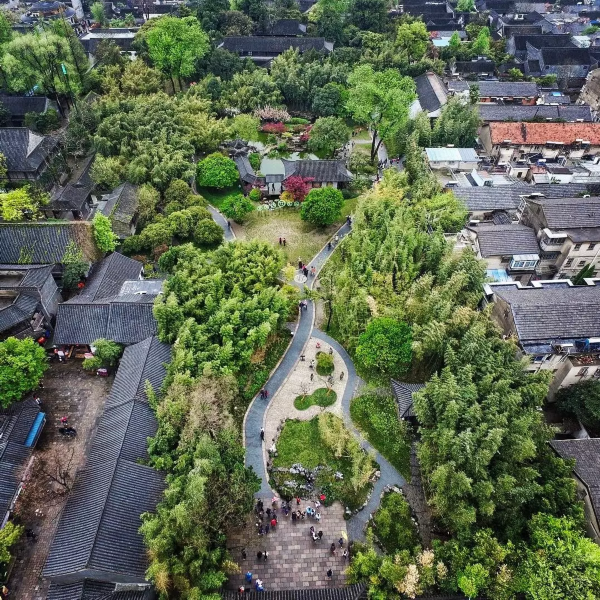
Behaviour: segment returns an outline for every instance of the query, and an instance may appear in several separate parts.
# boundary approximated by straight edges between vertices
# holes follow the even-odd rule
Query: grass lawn
[[[354,138],[350,138],[356,141],[366,141],[371,142],[371,137],[369,131],[366,129],[362,129]]]
[[[327,388],[319,388],[309,395],[300,395],[295,398],[294,403],[294,407],[298,410],[305,410],[314,405],[325,407],[333,405],[336,401],[337,395],[335,391]]]
[[[300,258],[307,263],[319,252],[339,227],[345,220],[346,216],[352,213],[359,199],[355,198],[345,201],[340,222],[329,227],[319,228],[301,220],[299,209],[278,209],[271,211],[255,211],[251,213],[243,227],[246,239],[259,239],[267,242],[281,249],[289,263],[295,266]],[[287,247],[280,247],[278,243],[279,237],[286,237]],[[204,196],[211,202],[208,196]]]
[[[362,506],[371,487],[370,482],[356,490],[351,486],[352,468],[352,461],[347,452],[343,452],[342,457],[338,459],[321,438],[318,423],[319,416],[308,421],[290,420],[286,422],[276,445],[277,455],[273,461],[273,468],[282,467],[288,468],[298,463],[311,470],[318,466],[324,467],[318,473],[314,482],[314,490],[326,496],[325,504],[330,505],[334,500],[339,500],[352,510]],[[296,488],[289,486],[289,481],[295,481],[299,484],[307,484],[305,475],[273,471],[271,473],[273,486],[286,498],[292,498],[298,493],[305,498],[308,494],[305,489],[298,492]],[[339,426],[344,426],[338,417],[325,413],[321,417],[326,415]],[[343,473],[343,479],[339,480],[334,477],[336,472]],[[375,470],[375,462],[370,465]],[[344,429],[347,435],[352,435]]]
[[[411,518],[411,508],[402,494],[392,492],[387,494],[383,497],[379,508],[374,515],[373,524],[373,530],[377,538],[388,554],[404,550],[412,551],[419,543],[419,538],[416,527]]]
[[[237,195],[243,192],[240,186],[233,186],[233,187],[220,190],[210,188],[198,188],[198,193],[206,199],[211,205],[220,210],[223,202],[229,197]]]
[[[352,419],[355,424],[367,437],[373,445],[406,479],[410,479],[410,442],[409,433],[405,424],[398,418],[393,397],[371,393],[360,396],[352,400],[350,410]]]

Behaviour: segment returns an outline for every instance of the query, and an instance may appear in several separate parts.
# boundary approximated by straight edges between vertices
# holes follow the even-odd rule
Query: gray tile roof
[[[414,78],[419,103],[425,112],[433,112],[441,108],[447,102],[447,92],[445,86],[439,77],[434,73],[426,73]]]
[[[298,19],[280,19],[270,24],[266,33],[261,35],[274,36],[298,36],[306,33],[306,25],[303,25]]]
[[[139,533],[140,514],[154,510],[165,488],[163,473],[139,463],[147,458],[147,438],[155,434],[157,425],[154,413],[140,393],[140,383],[135,371],[147,375],[156,390],[160,387],[164,373],[162,362],[166,357],[167,346],[151,339],[126,349],[110,397],[129,398],[125,402],[108,404],[98,426],[85,468],[78,476],[64,510],[43,571],[44,576],[56,579],[83,577],[92,572],[94,578],[109,581],[144,582],[147,565],[147,556],[142,537]]]
[[[413,399],[414,393],[425,387],[425,384],[419,383],[406,383],[397,381],[393,379],[391,381],[392,389],[398,405],[398,410],[400,418],[408,418],[416,416],[413,409]]]
[[[538,87],[536,83],[528,82],[512,82],[490,81],[481,81],[475,82],[479,87],[480,97],[536,97],[538,94]],[[473,82],[459,81],[449,81],[448,86],[449,90],[456,91],[468,91]]]
[[[472,61],[456,61],[455,66],[455,71],[458,73],[474,74],[481,73],[495,73],[495,63],[491,60],[478,60]]]
[[[86,579],[86,580],[71,584],[62,584],[51,583],[47,597],[47,600],[155,600],[156,596],[155,592],[150,588],[138,591],[123,591],[115,592],[115,583],[97,581]]]
[[[270,55],[274,53],[282,53],[291,48],[297,49],[301,52],[305,52],[311,50],[324,51],[328,49],[325,38],[317,37],[301,37],[297,38],[289,37],[265,36],[228,36],[223,38],[222,44],[218,46],[235,53],[244,52],[251,52],[259,56],[263,53]]]
[[[106,402],[106,407],[111,408],[133,399],[146,401],[145,389],[147,380],[157,392],[166,374],[165,363],[169,363],[171,350],[170,346],[161,342],[154,336],[125,349],[123,356],[120,362],[113,386]]]
[[[129,280],[139,279],[143,266],[141,263],[125,256],[117,252],[114,252],[107,257],[93,265],[87,280],[85,287],[80,294],[69,301],[69,303],[85,303],[96,302],[116,296],[125,282]]]
[[[0,102],[10,113],[12,117],[22,118],[29,112],[42,113],[46,111],[50,102],[48,98],[44,96],[16,96],[0,94]]]
[[[5,332],[22,323],[25,325],[31,320],[38,306],[38,299],[24,293],[20,293],[15,299],[11,305],[3,309],[0,309],[0,333]]]
[[[69,210],[82,210],[88,199],[94,186],[92,185],[69,184],[66,186],[55,190],[52,196],[49,208],[62,211]]]
[[[600,286],[579,286],[571,287],[545,286],[541,288],[525,288],[519,289],[515,286],[509,286],[489,284],[494,294],[509,304],[521,344],[526,346],[542,342],[546,343],[594,337],[600,337],[600,320],[598,316],[600,309]]]
[[[563,184],[559,185],[545,184],[539,184],[534,186],[523,184],[514,184],[516,185],[489,187],[485,186],[475,187],[461,187],[453,188],[453,193],[464,201],[469,211],[516,210],[519,206],[521,196],[528,196],[534,194],[539,194],[552,198],[571,197],[581,194],[594,193],[587,184]]]
[[[565,459],[575,459],[575,464],[574,471],[578,478],[585,484],[589,491],[590,499],[597,517],[600,518],[600,438],[592,438],[590,439],[558,440],[550,440],[550,444],[559,455]]]
[[[245,156],[242,156],[234,158],[241,180],[245,182],[253,185],[258,182],[259,182],[260,178],[256,176],[255,172],[250,163],[249,159]]]
[[[242,597],[248,600],[357,600],[362,597],[366,590],[366,584],[361,583],[339,588],[308,588],[293,590],[269,591],[258,592],[252,591],[244,594]],[[239,600],[242,596],[236,592],[225,592],[221,595],[223,600]]]
[[[90,226],[85,223],[20,223],[14,224],[0,223],[0,262],[16,264],[53,264],[61,262],[69,242],[77,242],[77,228]]]
[[[31,449],[24,444],[34,422],[41,409],[32,398],[21,402],[14,403],[7,408],[0,408],[0,464],[0,522],[2,521],[19,487],[22,471],[30,457]]]
[[[547,199],[549,198],[531,200],[531,204],[537,204],[541,206],[548,227],[555,229],[568,229],[596,227],[600,227],[600,197],[582,198],[566,198]]]
[[[483,258],[495,256],[501,256],[523,254],[538,254],[540,250],[535,232],[532,228],[517,224],[499,225],[482,225],[467,228],[477,235],[480,251]]]
[[[537,118],[556,120],[563,120],[567,122],[574,122],[583,120],[585,122],[593,122],[593,117],[591,107],[584,105],[570,105],[566,106],[554,105],[538,105],[534,106],[516,105],[501,105],[490,103],[482,103],[478,105],[479,113],[483,121],[489,122],[496,121],[525,121]]]
[[[550,34],[526,35],[516,34],[512,36],[514,41],[516,51],[525,52],[527,49],[527,43],[537,49],[548,47],[573,47],[574,45],[571,41],[571,36],[568,34]]]
[[[124,183],[116,188],[109,194],[106,195],[102,198],[107,202],[105,207],[102,212],[110,218],[113,230],[121,240],[131,236],[131,227],[137,214],[138,208],[138,187],[129,183]]]
[[[16,172],[35,173],[40,167],[53,153],[58,145],[58,139],[52,136],[35,133],[24,127],[9,127],[0,129],[0,151],[5,155],[9,174]]]
[[[285,159],[282,159],[285,171],[285,179],[291,176],[300,176],[304,178],[309,178],[316,182],[351,182],[352,176],[346,168],[344,162],[339,160],[298,160],[294,161]]]
[[[124,302],[77,304],[63,303],[58,306],[54,339],[55,344],[90,344],[97,339],[104,338],[123,344],[130,344],[139,342],[157,333],[157,324],[153,314],[152,296],[149,301],[132,303]]]
[[[546,47],[541,49],[541,53],[545,65],[584,65],[588,66],[595,62],[590,56],[590,52],[588,48],[580,48],[571,46],[559,48],[554,47],[550,48]]]

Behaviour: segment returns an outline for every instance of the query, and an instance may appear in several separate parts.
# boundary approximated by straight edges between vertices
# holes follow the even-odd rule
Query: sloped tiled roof
[[[117,252],[113,252],[109,256],[94,264],[91,270],[85,287],[80,294],[69,301],[69,303],[83,303],[96,302],[116,296],[120,290],[125,281],[139,279],[143,266],[141,263],[125,256]]]
[[[552,286],[537,288],[518,288],[514,286],[508,286],[489,284],[493,292],[508,303],[512,312],[519,339],[525,345],[537,342],[559,341],[580,338],[600,337],[600,320],[598,316],[600,309],[600,286]]]
[[[441,108],[447,101],[447,92],[443,83],[436,73],[429,72],[414,78],[418,99],[421,106],[426,112],[433,112]]]
[[[493,122],[489,124],[492,144],[500,144],[507,140],[514,144],[543,145],[552,142],[570,145],[581,139],[593,145],[600,145],[600,123],[507,123]]]
[[[588,488],[590,499],[597,517],[600,518],[600,438],[589,438],[587,439],[559,440],[553,440],[549,443],[555,451],[564,459],[575,459],[575,464],[574,471],[577,476],[584,484]]]
[[[24,293],[20,293],[15,299],[11,305],[3,309],[0,309],[0,332],[5,332],[22,323],[27,324],[33,316],[38,306],[38,299]]]
[[[277,36],[298,36],[306,33],[306,25],[304,25],[297,19],[279,19],[268,26],[266,33],[261,33],[258,35]]]
[[[107,202],[103,210],[103,214],[110,218],[114,233],[121,239],[125,239],[131,235],[131,227],[138,209],[138,187],[128,183],[124,183],[116,188],[109,194],[103,197]]]
[[[514,41],[516,51],[527,51],[527,43],[537,49],[549,47],[573,47],[574,45],[571,41],[571,36],[568,34],[550,34],[526,35],[516,34],[512,36]]]
[[[458,73],[474,74],[481,73],[495,73],[495,63],[491,60],[477,60],[475,61],[456,61],[455,66],[455,71]]]
[[[24,127],[9,127],[5,128],[0,128],[0,151],[6,156],[7,167],[9,172],[17,172],[34,173],[51,155],[58,144],[58,139],[52,136],[35,133]]]
[[[391,381],[392,389],[398,405],[398,410],[400,418],[408,418],[416,416],[413,409],[413,397],[414,393],[425,387],[425,384],[419,383],[406,383],[397,381],[393,379]]]
[[[568,47],[546,47],[541,49],[541,54],[545,65],[583,65],[588,66],[594,62],[591,57],[589,49],[570,46]]]
[[[476,84],[479,87],[480,97],[536,97],[538,94],[538,87],[536,83],[530,82],[517,82],[487,81],[469,82],[463,81],[449,81],[448,86],[449,90],[461,92],[469,90],[472,85]]]
[[[155,416],[145,398],[139,398],[139,385],[131,386],[129,380],[134,371],[147,372],[147,366],[165,358],[165,346],[153,340],[145,340],[141,343],[126,349],[122,361],[126,373],[116,376],[112,393],[121,397],[131,394],[128,401],[107,407],[100,421],[88,458],[87,466],[78,476],[62,515],[44,570],[44,576],[52,578],[68,577],[72,579],[79,573],[89,571],[104,573],[109,581],[144,581],[147,564],[147,556],[142,537],[139,533],[142,513],[154,510],[165,487],[163,474],[139,463],[147,458],[147,439],[155,434],[157,426]],[[153,373],[153,386],[156,392],[163,381]]]
[[[10,113],[12,117],[22,118],[29,112],[42,113],[46,111],[50,102],[48,98],[44,96],[17,96],[0,94],[0,102]]]
[[[244,52],[252,52],[259,56],[263,53],[269,54],[278,53],[282,53],[291,48],[304,52],[311,50],[324,51],[328,49],[325,38],[317,37],[300,37],[296,38],[290,37],[264,36],[228,36],[223,38],[222,44],[218,46],[235,53]]]
[[[590,197],[588,198],[567,198],[553,199],[543,198],[530,200],[530,202],[541,206],[548,227],[555,229],[596,228],[600,227],[600,197]]]
[[[540,251],[535,232],[532,228],[517,224],[499,225],[488,225],[482,224],[477,226],[467,228],[477,234],[481,256],[484,258],[495,256],[501,256],[523,254],[536,254]]]
[[[242,597],[248,600],[357,600],[362,597],[366,590],[366,584],[360,583],[344,587],[338,588],[308,588],[293,590],[270,591],[268,590],[261,592],[250,591],[242,596],[236,592],[226,592],[222,594],[223,600],[238,600]]]
[[[63,584],[51,583],[47,597],[47,600],[153,600],[157,597],[152,588],[138,591],[124,591],[114,592],[115,584],[111,582],[103,582],[86,579],[86,580],[71,584]]]
[[[63,188],[58,188],[51,197],[50,208],[57,210],[82,210],[92,191],[93,185],[69,184]]]
[[[18,223],[14,224],[0,223],[0,262],[16,264],[51,264],[60,263],[70,241],[77,243],[78,235],[81,234],[91,238],[91,224],[82,222],[72,223],[40,223]]]
[[[248,157],[244,156],[234,158],[241,180],[252,185],[258,182],[260,178],[257,177],[254,170],[251,165]]]
[[[28,435],[40,410],[39,406],[32,398],[24,401],[15,403],[4,409],[0,408],[0,446],[0,522],[2,521],[18,489],[23,468],[27,465],[32,449],[24,445]]]
[[[351,181],[352,176],[347,170],[343,161],[337,160],[298,160],[294,161],[290,160],[282,159],[285,171],[285,179],[291,176],[300,176],[304,178],[309,178],[316,182],[346,182]]]
[[[534,106],[522,105],[502,105],[490,103],[481,103],[477,107],[482,120],[486,122],[497,121],[526,121],[537,118],[575,122],[579,120],[586,122],[593,122],[593,118],[591,107],[584,105],[570,105],[566,106],[554,105],[538,105]]]
[[[157,324],[153,314],[153,297],[149,297],[147,302],[128,303],[124,302],[112,302],[104,304],[96,303],[59,303],[56,319],[54,342],[59,345],[66,344],[90,344],[97,339],[104,338],[123,344],[130,344],[139,342],[157,333]]]

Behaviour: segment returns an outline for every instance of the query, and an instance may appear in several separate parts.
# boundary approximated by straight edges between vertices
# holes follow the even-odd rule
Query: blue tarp
[[[36,443],[42,430],[45,423],[45,413],[40,412],[37,416],[31,428],[25,441],[25,447],[33,447]]]

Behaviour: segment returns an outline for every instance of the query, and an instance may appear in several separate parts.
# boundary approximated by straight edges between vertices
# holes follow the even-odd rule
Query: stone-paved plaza
[[[254,513],[244,529],[232,532],[228,537],[228,548],[233,558],[240,568],[240,572],[231,576],[228,583],[230,589],[235,590],[245,583],[245,573],[252,571],[252,590],[258,577],[262,579],[265,591],[309,588],[339,587],[345,583],[345,570],[348,563],[344,561],[342,554],[348,543],[340,550],[338,540],[342,537],[346,538],[346,523],[343,517],[344,508],[338,501],[330,507],[320,507],[321,519],[319,523],[313,518],[293,522],[291,516],[285,517],[281,509],[277,509],[278,527],[267,535],[259,536],[257,526],[258,518]],[[315,526],[315,531],[323,530],[323,540],[315,543],[310,534],[310,525]],[[299,508],[293,500],[293,508],[305,511],[307,506],[315,507],[313,503],[302,500]],[[268,552],[268,561],[257,560],[257,551]],[[330,549],[331,543],[336,543],[336,556],[331,555]],[[326,574],[330,568],[333,574],[330,580]],[[246,561],[242,557],[243,548],[247,554]],[[270,505],[266,499],[264,504],[265,509]]]

